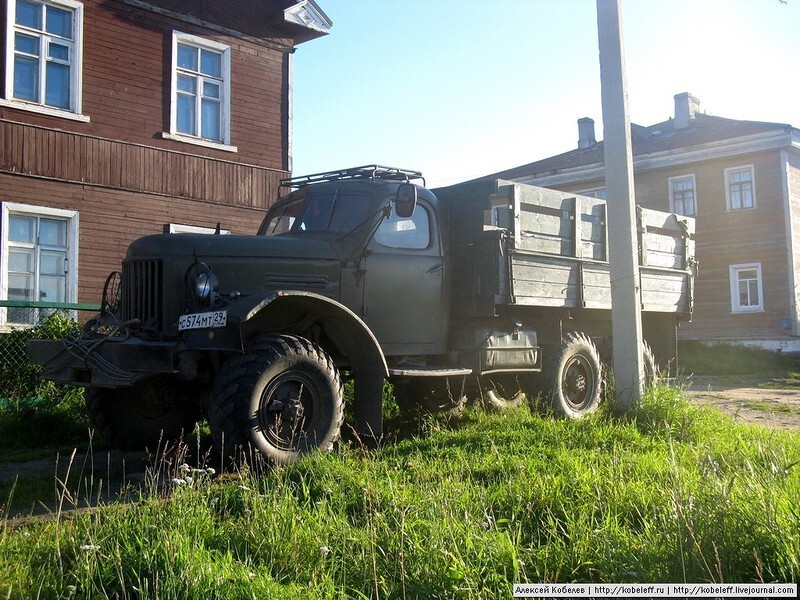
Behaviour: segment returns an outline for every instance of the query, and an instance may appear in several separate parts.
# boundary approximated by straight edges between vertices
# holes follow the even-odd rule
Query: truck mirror
[[[408,183],[403,183],[399,185],[395,198],[395,212],[398,217],[403,218],[409,218],[413,215],[417,202],[417,190],[414,184]]]

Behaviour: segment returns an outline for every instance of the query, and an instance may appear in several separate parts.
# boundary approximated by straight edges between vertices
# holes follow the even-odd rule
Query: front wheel
[[[229,455],[253,449],[272,462],[283,464],[294,462],[300,454],[318,450],[329,452],[339,437],[344,415],[343,390],[339,373],[329,355],[315,343],[300,337],[285,335],[277,335],[261,339],[243,355],[232,357],[224,365],[217,379],[209,407],[209,421],[215,443],[222,453]]]
[[[602,378],[601,365],[597,349],[589,337],[581,333],[570,333],[565,337],[561,346],[554,348],[546,359],[543,375],[546,387],[550,390],[551,407],[557,415],[572,418],[580,418],[593,412],[598,408],[601,400]]]

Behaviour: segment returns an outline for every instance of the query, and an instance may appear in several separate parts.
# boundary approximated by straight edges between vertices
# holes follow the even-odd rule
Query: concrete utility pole
[[[604,128],[604,157],[606,178],[612,310],[613,362],[615,393],[615,411],[619,416],[640,401],[643,394],[642,332],[637,231],[636,226],[630,122],[627,106],[627,90],[621,0],[597,0],[598,30],[601,78],[602,111]]]

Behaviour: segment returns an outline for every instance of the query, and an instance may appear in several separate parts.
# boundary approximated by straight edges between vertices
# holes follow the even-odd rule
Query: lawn
[[[714,411],[691,406],[680,391],[663,385],[648,394],[640,407],[625,420],[614,420],[607,410],[582,421],[555,420],[523,408],[500,414],[473,408],[456,419],[419,418],[401,438],[371,450],[343,445],[330,455],[314,455],[255,479],[246,471],[222,473],[219,465],[199,464],[189,473],[170,465],[165,487],[146,483],[136,504],[109,503],[92,514],[55,514],[51,521],[0,522],[0,597],[5,598],[271,598],[509,598],[514,582],[794,582],[800,575],[800,435],[736,424]]]

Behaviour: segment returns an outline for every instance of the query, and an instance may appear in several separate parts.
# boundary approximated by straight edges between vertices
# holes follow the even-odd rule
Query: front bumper
[[[90,339],[56,341],[36,339],[27,342],[28,357],[31,363],[42,366],[42,377],[48,380],[75,385],[117,388],[128,386],[138,381],[157,374],[176,374],[177,356],[180,350],[177,342],[144,341],[134,336],[118,342],[108,338],[101,341]]]

